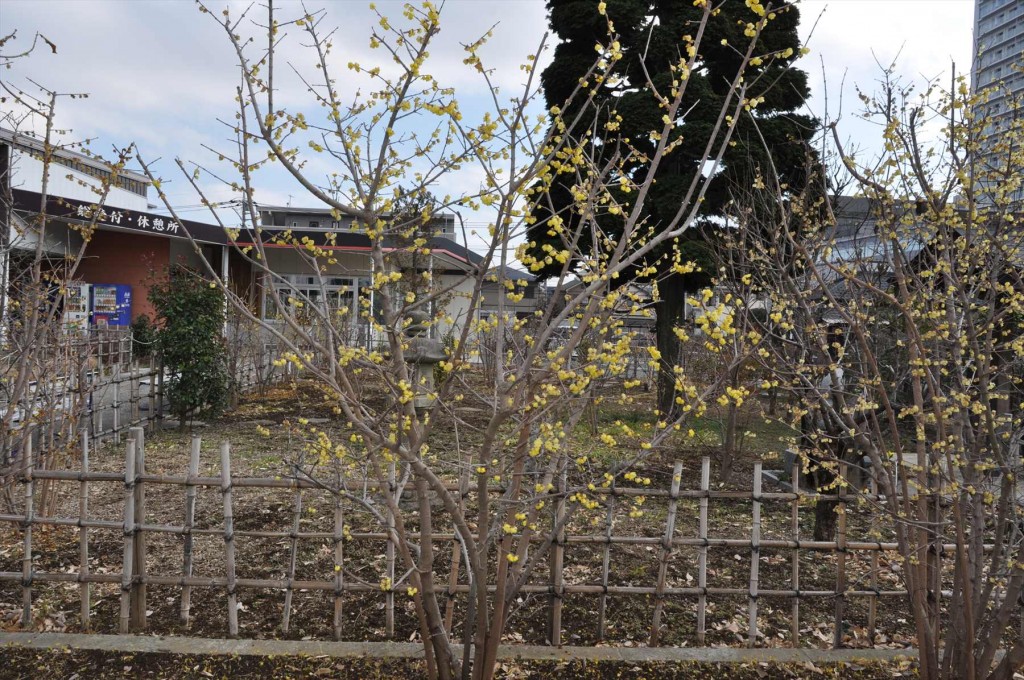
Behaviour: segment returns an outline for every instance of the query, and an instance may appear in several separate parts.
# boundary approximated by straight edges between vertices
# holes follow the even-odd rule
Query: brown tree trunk
[[[739,422],[739,415],[738,406],[731,399],[726,409],[726,416],[723,426],[723,445],[720,463],[720,481],[728,482],[732,474],[736,459]],[[739,372],[738,368],[731,368],[728,385],[735,390],[738,386],[739,380]]]

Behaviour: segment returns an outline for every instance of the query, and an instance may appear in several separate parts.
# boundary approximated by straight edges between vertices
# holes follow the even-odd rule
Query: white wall
[[[314,271],[299,253],[294,248],[271,248],[266,248],[268,266],[276,274],[302,274],[313,275]],[[335,252],[332,256],[337,260],[337,264],[328,266],[325,277],[342,277],[369,276],[371,268],[368,256],[359,253]]]
[[[99,200],[99,195],[93,190],[102,187],[99,179],[74,170],[58,163],[50,163],[47,193],[51,195],[95,203]],[[23,151],[14,150],[12,161],[12,188],[36,192],[41,192],[44,165],[42,161]],[[149,208],[147,198],[113,185],[109,191],[103,206],[132,210],[145,211]],[[83,187],[79,182],[86,183]]]
[[[452,319],[454,323],[449,325],[445,320],[438,324],[438,336],[444,335],[454,328],[456,333],[461,333],[462,327],[467,323],[471,321],[470,304],[475,281],[471,277],[450,275],[442,275],[439,282],[444,287],[455,286],[445,307],[445,311]]]
[[[70,229],[62,222],[51,222],[46,226],[43,247],[43,251],[50,255],[61,256],[77,253],[82,244],[82,237],[77,233]],[[10,224],[9,243],[11,248],[30,251],[35,251],[39,240],[38,231],[15,214]]]

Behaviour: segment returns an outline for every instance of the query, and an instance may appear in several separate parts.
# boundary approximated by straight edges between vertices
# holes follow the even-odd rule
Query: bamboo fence
[[[43,352],[51,364],[44,377],[32,382],[26,398],[12,404],[0,398],[0,414],[10,409],[16,413],[12,421],[14,428],[32,427],[34,434],[33,448],[38,452],[55,449],[85,430],[94,446],[111,439],[117,444],[131,428],[156,424],[164,418],[166,371],[156,351],[142,359],[133,356],[133,337],[130,331],[91,329],[86,333],[69,336]],[[275,347],[258,339],[246,338],[237,332],[232,336],[236,345],[230,361],[235,388],[239,391],[265,387],[276,377],[277,369],[272,365]],[[4,373],[0,370],[0,396],[13,392],[3,385]],[[37,414],[46,414],[39,424],[33,424]]]
[[[290,630],[294,591],[322,592],[333,599],[332,629],[335,640],[344,638],[344,600],[353,593],[374,593],[384,599],[387,638],[395,636],[395,590],[404,582],[392,540],[395,517],[388,511],[379,531],[349,531],[346,520],[354,510],[338,476],[330,490],[319,481],[304,477],[244,477],[231,474],[231,445],[220,445],[218,476],[199,476],[202,440],[194,436],[183,475],[154,474],[146,470],[144,429],[134,426],[125,444],[123,472],[93,470],[88,434],[83,432],[80,470],[36,469],[31,448],[22,455],[20,477],[25,495],[21,513],[0,515],[0,523],[12,523],[21,534],[22,570],[0,572],[0,582],[21,584],[22,622],[27,629],[33,622],[33,589],[44,583],[78,583],[83,628],[90,627],[90,591],[92,584],[121,584],[119,631],[135,632],[147,628],[147,586],[168,586],[179,591],[179,620],[187,623],[196,616],[192,605],[195,588],[218,591],[223,595],[229,636],[239,635],[238,590],[267,590],[284,592],[283,630]],[[750,490],[715,489],[710,482],[710,458],[701,460],[698,488],[686,488],[683,463],[676,463],[667,488],[612,486],[602,490],[606,523],[589,534],[563,522],[571,489],[563,475],[550,493],[552,526],[557,528],[546,568],[522,587],[522,595],[546,598],[549,644],[563,643],[563,606],[567,597],[588,596],[597,599],[594,617],[599,640],[608,634],[608,597],[645,598],[652,604],[649,645],[662,644],[667,603],[691,602],[697,645],[705,645],[711,599],[727,597],[747,599],[745,638],[750,646],[759,643],[759,599],[768,597],[790,599],[791,644],[801,645],[801,603],[816,598],[834,602],[833,647],[842,646],[849,602],[854,599],[866,601],[872,642],[881,598],[906,598],[905,589],[879,587],[881,557],[898,549],[896,543],[848,535],[847,508],[858,500],[880,501],[876,488],[848,491],[844,485],[833,495],[812,493],[801,488],[799,464],[792,470],[792,491],[763,491],[761,465],[756,463]],[[43,526],[78,527],[80,568],[76,571],[44,571],[34,567],[33,529]],[[237,522],[234,492],[248,489],[277,490],[285,500],[278,508],[292,507],[288,530],[241,529]],[[236,542],[254,539],[287,541],[289,557],[284,578],[239,577],[236,567]],[[449,597],[444,616],[447,631],[452,635],[455,601],[466,596],[471,586],[460,577],[461,549],[452,531],[432,531],[435,546],[452,545],[450,571],[439,575],[437,589]],[[77,517],[44,516],[35,511],[36,483],[45,480],[78,482]],[[350,576],[347,541],[387,542],[382,566],[389,587]],[[621,510],[637,495],[666,509],[661,536],[620,533]],[[800,509],[821,500],[837,500],[839,516],[835,541],[805,540],[800,534]],[[628,548],[656,551],[657,564],[647,585],[615,582],[613,550]],[[747,551],[750,575],[745,584],[709,585],[709,550]],[[90,530],[120,531],[123,548],[121,572],[89,570]],[[151,523],[146,513],[147,490],[169,486],[181,489],[183,524]],[[750,505],[750,522],[743,537],[715,536],[711,508],[722,503]],[[90,514],[89,488],[99,484],[123,485],[123,519],[97,519]],[[303,497],[314,492],[332,496],[331,528],[323,531],[302,530]],[[148,563],[147,537],[173,535],[182,537],[181,570]],[[313,543],[330,554],[333,570],[321,578],[297,579],[296,564],[301,546]],[[214,575],[196,575],[195,539],[205,536],[223,539],[223,573]],[[826,556],[835,563],[833,585],[804,588],[801,579],[801,556]],[[197,493],[205,488],[221,494],[220,526],[196,526]],[[788,552],[787,584],[766,586],[761,572],[763,551]],[[567,576],[567,553],[588,546],[598,577],[586,583]],[[358,480],[364,492],[407,494],[392,472],[386,480]],[[474,499],[468,472],[449,484],[465,509]],[[782,530],[767,538],[763,518],[767,507],[782,517]],[[847,566],[860,554],[869,570],[851,585]],[[685,536],[679,525],[695,519],[694,533]],[[696,567],[695,585],[677,574]],[[683,549],[697,558],[680,565]],[[493,484],[489,492],[499,495],[504,489]],[[549,538],[541,531],[532,540],[543,541]]]

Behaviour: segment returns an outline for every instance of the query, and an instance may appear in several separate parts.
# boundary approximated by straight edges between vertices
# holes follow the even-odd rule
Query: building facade
[[[148,199],[149,180],[140,174],[122,169],[114,176],[110,164],[91,156],[54,145],[47,149],[41,139],[0,128],[0,288],[6,301],[8,291],[17,288],[38,256],[42,257],[42,269],[52,285],[72,285],[87,298],[99,290],[105,304],[115,287],[120,298],[118,314],[104,314],[101,320],[123,326],[144,314],[152,317],[154,313],[148,298],[149,285],[174,263],[198,269],[205,268],[205,260],[219,264],[229,255],[223,230],[210,224],[177,221],[156,211]],[[85,318],[84,322],[94,322],[98,318]]]
[[[261,240],[266,259],[266,285],[260,286],[257,307],[263,318],[273,320],[283,308],[312,307],[331,310],[337,319],[348,319],[347,327],[353,345],[372,341],[368,320],[360,307],[360,297],[371,302],[372,315],[380,312],[379,297],[369,288],[375,268],[369,255],[372,243],[364,228],[347,216],[335,217],[329,207],[264,206],[260,207]],[[432,291],[438,292],[445,319],[430,331],[441,336],[473,320],[470,308],[475,276],[483,258],[455,241],[455,215],[439,213],[423,231],[427,254],[410,254],[397,242],[385,238],[384,247],[390,267],[420,274],[430,273]],[[310,242],[330,254],[328,262],[311,258],[303,249],[288,243]],[[251,233],[241,233],[237,245],[243,248],[255,244]],[[274,238],[286,235],[287,239]]]
[[[111,166],[98,159],[65,149],[45,148],[40,139],[0,129],[0,267],[3,277],[0,292],[14,290],[41,252],[48,285],[89,308],[75,322],[126,326],[142,315],[155,316],[148,298],[149,287],[176,264],[205,273],[217,273],[232,293],[258,317],[273,322],[284,306],[332,311],[331,319],[347,319],[353,344],[371,343],[369,323],[359,297],[372,297],[371,241],[365,230],[348,218],[334,219],[328,207],[259,206],[259,229],[227,229],[218,225],[180,219],[159,213],[147,198],[150,183],[145,176],[127,171],[111,175]],[[443,291],[432,311],[443,311],[446,321],[431,331],[439,334],[472,320],[469,310],[474,278],[482,258],[454,240],[454,215],[439,214],[424,233],[426,250],[408,257],[399,243],[384,242],[390,267],[429,274],[435,291]],[[330,256],[316,261],[305,246],[312,243]],[[266,258],[256,260],[253,250],[258,244]]]
[[[974,49],[972,75],[972,87],[975,93],[987,97],[983,113],[990,121],[986,130],[981,159],[989,167],[1000,171],[1021,172],[1021,167],[1006,167],[1007,153],[997,151],[998,142],[1014,120],[1022,115],[1021,107],[1024,102],[1024,0],[975,0]]]

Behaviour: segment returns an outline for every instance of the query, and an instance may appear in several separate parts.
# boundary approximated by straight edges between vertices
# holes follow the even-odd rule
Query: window
[[[319,281],[317,277],[304,275],[286,275],[283,281],[275,281],[275,292],[281,307],[290,308],[292,313],[301,319],[312,320],[319,316],[316,311],[308,308],[314,307],[321,312],[338,312],[345,309],[339,316],[345,320],[357,319],[359,312],[355,291],[358,280],[350,278],[333,277]],[[280,309],[269,303],[264,313],[265,317],[274,317],[280,315]]]
[[[314,220],[310,220],[312,221],[309,221],[309,228],[312,229],[319,229],[320,225],[319,221]]]

